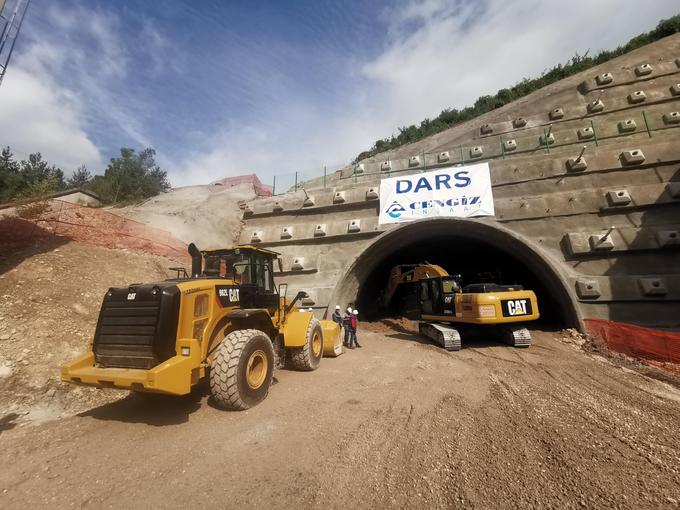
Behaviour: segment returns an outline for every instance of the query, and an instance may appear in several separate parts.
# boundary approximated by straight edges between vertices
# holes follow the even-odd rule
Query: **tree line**
[[[523,97],[539,89],[636,49],[670,35],[680,32],[680,14],[665,20],[660,21],[655,29],[632,38],[628,43],[613,50],[605,50],[592,57],[587,52],[583,56],[576,54],[567,64],[559,64],[543,74],[539,78],[525,79],[513,87],[499,90],[495,95],[480,96],[473,105],[460,110],[453,108],[444,109],[435,119],[425,118],[418,126],[414,125],[397,128],[400,134],[376,141],[370,150],[362,152],[355,159],[354,163],[383,152],[417,141],[498,108]]]
[[[17,161],[9,147],[5,147],[0,154],[0,203],[29,198],[47,196],[64,190],[77,188],[92,191],[106,204],[120,204],[133,202],[153,196],[170,189],[167,173],[155,163],[155,150],[150,147],[138,152],[130,148],[120,148],[120,157],[112,158],[102,175],[92,175],[85,166],[78,167],[69,178],[65,178],[63,170],[45,160],[39,152],[30,154],[26,160]]]

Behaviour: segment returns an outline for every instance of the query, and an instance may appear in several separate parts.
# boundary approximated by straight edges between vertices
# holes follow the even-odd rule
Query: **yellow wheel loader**
[[[515,347],[528,347],[531,343],[531,334],[525,326],[526,322],[537,320],[540,316],[536,296],[533,291],[523,289],[522,285],[501,285],[494,283],[479,283],[462,286],[460,275],[450,275],[440,266],[424,262],[420,264],[396,266],[392,269],[384,296],[397,297],[401,300],[400,311],[409,318],[419,320],[419,332],[449,350],[461,350],[461,336],[459,330],[470,326],[500,329],[501,339]]]
[[[191,276],[179,267],[177,278],[154,283],[134,284],[124,288],[110,288],[104,297],[90,351],[64,366],[61,373],[62,381],[104,388],[119,388],[133,391],[185,395],[204,377],[208,377],[213,398],[217,405],[225,409],[245,410],[261,402],[268,394],[274,369],[285,365],[298,370],[316,370],[324,354],[334,356],[341,352],[340,327],[332,321],[318,321],[311,312],[300,312],[295,303],[306,295],[300,291],[291,302],[286,299],[287,284],[280,284],[278,291],[274,283],[274,261],[281,267],[281,260],[275,252],[251,246],[241,246],[228,249],[201,251],[192,243],[189,247],[192,263]]]

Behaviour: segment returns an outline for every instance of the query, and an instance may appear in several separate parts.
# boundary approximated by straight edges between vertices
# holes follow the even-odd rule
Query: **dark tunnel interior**
[[[575,326],[555,293],[554,283],[543,281],[537,271],[527,262],[521,259],[521,254],[511,253],[486,242],[454,235],[439,236],[434,238],[410,243],[392,251],[380,254],[380,259],[360,287],[358,292],[356,306],[368,320],[374,320],[397,314],[394,310],[385,310],[380,308],[380,296],[388,281],[390,270],[397,264],[415,264],[425,261],[442,266],[449,274],[462,274],[463,285],[478,283],[476,276],[481,273],[500,272],[502,279],[494,282],[501,284],[518,284],[536,293],[541,317],[535,326],[545,329],[559,329]]]

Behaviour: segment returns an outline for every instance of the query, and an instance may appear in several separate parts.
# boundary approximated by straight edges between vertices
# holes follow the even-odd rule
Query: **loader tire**
[[[308,326],[306,333],[305,346],[298,348],[293,348],[289,349],[289,357],[292,368],[303,371],[309,371],[316,370],[319,366],[323,353],[323,335],[320,323],[316,318],[312,318]]]
[[[256,405],[266,398],[271,384],[275,360],[272,343],[268,335],[259,330],[251,329],[245,329],[230,332],[219,345],[211,362],[210,377],[210,383],[211,393],[217,406],[229,410],[245,410]]]

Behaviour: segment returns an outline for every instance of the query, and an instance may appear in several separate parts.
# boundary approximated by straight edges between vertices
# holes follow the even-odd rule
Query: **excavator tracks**
[[[461,339],[460,334],[457,329],[451,327],[440,323],[431,323],[421,322],[419,325],[419,330],[420,334],[432,340],[449,351],[457,351],[461,349]]]
[[[504,328],[503,335],[503,340],[508,344],[514,347],[529,347],[531,344],[531,335],[528,329],[523,327],[510,327],[508,328]]]

